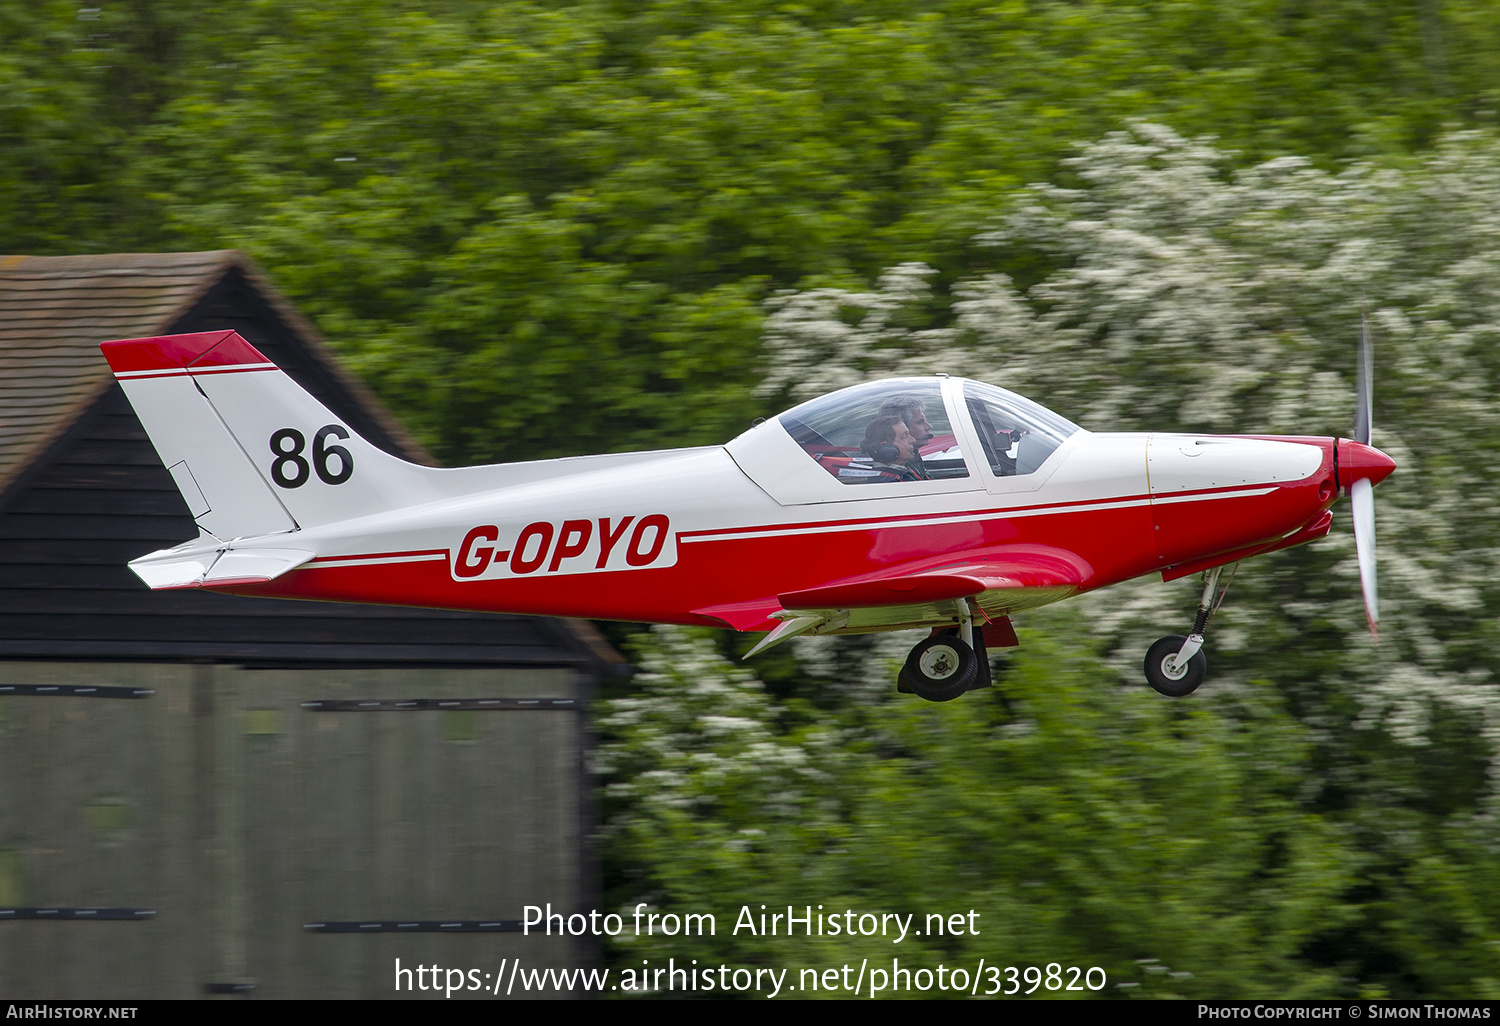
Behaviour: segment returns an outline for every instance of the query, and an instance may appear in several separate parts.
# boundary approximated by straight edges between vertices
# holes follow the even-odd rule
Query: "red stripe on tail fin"
[[[101,349],[115,374],[137,374],[150,371],[197,370],[214,367],[270,362],[234,330],[109,341],[101,344]]]

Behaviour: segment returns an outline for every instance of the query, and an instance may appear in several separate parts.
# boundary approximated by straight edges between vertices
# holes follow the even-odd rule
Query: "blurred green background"
[[[1090,428],[1348,434],[1358,313],[1369,311],[1376,336],[1375,442],[1401,464],[1379,493],[1383,637],[1376,648],[1365,631],[1345,506],[1329,539],[1243,565],[1209,637],[1210,683],[1189,700],[1162,700],[1138,680],[1145,646],[1188,625],[1197,585],[1142,581],[1026,618],[1020,648],[997,658],[997,689],[937,708],[893,695],[894,667],[910,638],[808,639],[736,667],[743,639],[682,631],[614,632],[644,670],[601,715],[606,899],[733,916],[744,902],[924,912],[984,908],[982,937],[907,942],[912,957],[1103,966],[1113,995],[1500,997],[1500,735],[1496,376],[1500,373],[1500,8],[1487,0],[808,0],[612,0],[526,3],[329,0],[0,0],[0,252],[40,254],[240,248],[252,254],[419,436],[451,464],[721,442],[793,400],[873,375],[949,370],[1014,388]],[[810,941],[805,949],[722,934],[713,942],[660,939],[616,945],[608,957],[817,964],[890,953],[889,942]]]

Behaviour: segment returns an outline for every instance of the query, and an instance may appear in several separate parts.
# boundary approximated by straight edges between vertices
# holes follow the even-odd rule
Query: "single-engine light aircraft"
[[[1191,632],[1155,642],[1145,660],[1147,680],[1163,695],[1188,695],[1205,677],[1204,630],[1221,597],[1220,570],[1240,560],[1326,535],[1337,495],[1351,494],[1366,609],[1373,632],[1377,617],[1371,488],[1396,467],[1371,441],[1368,331],[1362,333],[1355,439],[1090,432],[1011,391],[946,375],[869,382],[816,398],[755,426],[727,444],[442,470],[409,464],[366,442],[233,330],[105,342],[101,348],[200,528],[200,537],[129,563],[152,589],[203,588],[252,595],[699,625],[768,632],[751,653],[802,634],[844,634],[930,627],[899,673],[898,690],[941,702],[990,683],[986,646],[1015,645],[1011,615],[1151,572],[1168,580],[1203,573],[1203,597]]]

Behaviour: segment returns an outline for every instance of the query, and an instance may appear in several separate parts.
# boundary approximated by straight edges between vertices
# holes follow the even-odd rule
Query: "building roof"
[[[54,257],[0,256],[0,492],[114,382],[98,347],[105,340],[166,334],[232,269],[237,271],[312,352],[313,357],[371,412],[407,460],[432,465],[435,461],[357,379],[343,371],[320,335],[274,288],[246,255],[234,249],[188,253],[83,255]]]

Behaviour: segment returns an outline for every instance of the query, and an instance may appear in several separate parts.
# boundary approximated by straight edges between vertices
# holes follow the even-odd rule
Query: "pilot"
[[[898,395],[885,400],[878,411],[880,416],[897,416],[905,423],[914,439],[914,453],[906,465],[922,480],[930,480],[931,476],[922,459],[920,448],[934,437],[934,432],[926,416],[923,401],[914,395]]]
[[[873,470],[879,475],[869,480],[881,482],[910,482],[924,479],[909,464],[916,456],[916,441],[910,429],[901,417],[893,414],[877,416],[868,426],[860,451],[873,460]]]

